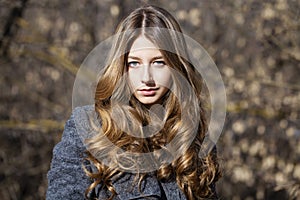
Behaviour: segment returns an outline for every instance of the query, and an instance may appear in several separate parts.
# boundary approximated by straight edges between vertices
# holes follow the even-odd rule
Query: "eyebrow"
[[[136,60],[140,60],[142,59],[136,56],[128,56],[128,60],[129,58],[132,59]],[[152,60],[163,59],[163,56],[156,56],[152,58],[150,59]]]

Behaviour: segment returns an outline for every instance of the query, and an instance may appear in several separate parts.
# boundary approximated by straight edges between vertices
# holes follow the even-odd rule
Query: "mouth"
[[[160,88],[142,88],[144,89],[139,89],[138,92],[139,92],[144,96],[153,96],[157,93],[155,92]]]

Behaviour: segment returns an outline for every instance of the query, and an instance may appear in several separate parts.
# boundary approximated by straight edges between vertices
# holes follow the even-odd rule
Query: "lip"
[[[157,93],[155,92],[160,88],[143,88],[138,90],[142,95],[147,96],[153,96]]]

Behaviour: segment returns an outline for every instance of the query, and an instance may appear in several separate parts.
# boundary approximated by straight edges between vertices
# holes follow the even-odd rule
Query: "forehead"
[[[141,50],[145,50],[150,49],[155,50],[159,50],[159,48],[148,39],[144,36],[139,36],[133,43],[130,49],[130,52]]]

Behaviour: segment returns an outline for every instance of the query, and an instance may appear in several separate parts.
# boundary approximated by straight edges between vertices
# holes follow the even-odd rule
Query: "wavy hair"
[[[175,33],[182,33],[180,26],[171,14],[159,7],[153,6],[144,6],[135,10],[119,24],[116,30],[117,37],[112,46],[107,62],[107,66],[98,82],[95,93],[95,109],[99,116],[101,123],[101,129],[102,133],[86,141],[88,148],[88,160],[96,166],[98,172],[85,171],[94,181],[86,191],[86,195],[99,184],[111,192],[110,200],[117,194],[111,181],[131,168],[135,161],[125,162],[121,166],[119,160],[130,160],[124,152],[143,153],[155,152],[162,149],[164,153],[154,154],[155,159],[159,159],[166,155],[174,155],[173,151],[180,152],[180,155],[174,158],[171,163],[162,164],[155,172],[157,178],[163,182],[174,178],[180,188],[188,199],[200,199],[214,196],[212,189],[215,183],[219,179],[220,175],[216,152],[212,151],[204,157],[199,157],[199,152],[207,130],[207,124],[203,106],[203,101],[201,93],[202,83],[201,77],[192,64],[188,62],[188,55],[186,46],[183,36]],[[165,111],[163,119],[152,117],[148,108],[137,100],[131,93],[126,74],[128,53],[134,41],[142,35],[158,46],[166,62],[179,76],[172,74],[172,88],[162,98]],[[136,137],[133,135],[144,136],[146,131],[142,127],[150,124],[159,131],[150,137]],[[99,160],[101,155],[107,155],[109,166]],[[136,173],[140,184],[147,173]],[[172,151],[165,146],[172,141],[174,145]],[[185,87],[180,77],[184,78],[191,87]],[[198,119],[196,129],[192,125],[195,120],[195,115]],[[104,140],[104,136],[112,143],[113,147]],[[195,138],[189,142],[194,133]],[[117,122],[113,116],[117,116]]]

